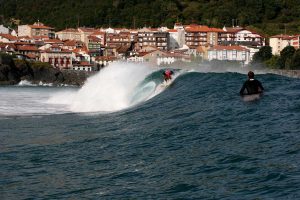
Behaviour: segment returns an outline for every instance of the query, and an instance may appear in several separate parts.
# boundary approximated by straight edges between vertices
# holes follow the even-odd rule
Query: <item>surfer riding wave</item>
[[[172,74],[173,76],[174,72],[168,69],[163,72],[165,82],[167,82],[172,79]]]

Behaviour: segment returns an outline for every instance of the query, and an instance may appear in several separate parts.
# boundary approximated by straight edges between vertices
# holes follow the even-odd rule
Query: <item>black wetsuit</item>
[[[252,79],[245,81],[245,82],[243,86],[240,91],[240,95],[244,95],[257,94],[262,93],[264,89],[260,81],[253,79]]]

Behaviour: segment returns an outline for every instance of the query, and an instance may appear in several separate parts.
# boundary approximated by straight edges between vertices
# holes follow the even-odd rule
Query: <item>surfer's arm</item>
[[[264,91],[264,87],[262,85],[260,81],[258,81],[259,89],[260,87],[261,91],[262,93]]]
[[[246,87],[246,83],[244,83],[239,93],[241,94],[239,95],[244,95],[244,91]]]

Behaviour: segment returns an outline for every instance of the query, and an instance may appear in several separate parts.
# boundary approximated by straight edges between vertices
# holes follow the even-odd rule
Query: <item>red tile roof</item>
[[[47,36],[32,36],[32,38],[36,40],[41,39],[39,40],[45,39],[49,39],[49,37]],[[29,37],[29,39],[30,39],[30,38]]]
[[[16,46],[12,43],[0,43],[0,47],[5,48],[5,47],[9,47],[15,49],[16,49]]]
[[[112,56],[99,56],[94,59],[97,61],[112,61],[118,59],[116,57]]]
[[[36,59],[38,56],[34,54],[28,53],[30,54],[27,54],[28,57],[32,59]]]
[[[236,33],[244,29],[245,28],[239,27],[233,27],[229,28],[231,27],[226,27],[227,32],[232,33]]]
[[[12,40],[17,40],[17,37],[13,36],[9,34],[0,34],[0,37],[7,38],[5,39]]]
[[[81,30],[83,32],[94,32],[97,30],[95,28],[91,28],[81,27],[77,29]]]
[[[74,40],[67,40],[65,41],[64,42],[64,46],[76,46],[76,45],[78,41]]]
[[[91,34],[92,36],[101,35],[105,35],[107,33],[100,31],[96,31]]]
[[[95,36],[91,35],[87,37],[89,38],[88,39],[94,42],[101,42],[101,39]]]
[[[35,44],[34,43],[24,42],[15,42],[14,44],[17,46],[22,45],[26,45],[35,46]]]
[[[37,47],[33,46],[25,45],[23,46],[18,46],[17,49],[23,51],[40,51]]]
[[[45,43],[52,43],[53,44],[54,43],[59,44],[63,44],[64,42],[58,39],[47,39],[49,40],[44,40]]]
[[[77,63],[72,64],[75,66],[93,66],[93,64],[90,64],[90,63],[86,61],[82,61],[82,62],[75,64]]]
[[[290,40],[294,37],[293,36],[280,34],[281,35],[276,35],[269,37],[272,38],[276,38],[284,40]]]
[[[221,29],[215,28],[211,28],[207,26],[203,25],[197,25],[194,24],[186,26],[185,27],[186,32],[226,32]]]
[[[63,32],[79,32],[78,29],[70,28],[66,29],[65,29],[58,32],[58,33]]]
[[[167,31],[169,32],[179,32],[175,29],[171,29],[169,30]]]
[[[53,28],[48,26],[40,25],[29,25],[29,27],[36,29],[55,29]]]

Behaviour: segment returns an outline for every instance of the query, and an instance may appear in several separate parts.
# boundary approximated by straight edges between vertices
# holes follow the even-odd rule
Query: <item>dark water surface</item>
[[[190,73],[181,76],[163,93],[138,106],[122,111],[109,114],[78,114],[74,113],[39,115],[0,115],[0,199],[300,199],[300,80],[269,74],[256,76],[262,82],[266,90],[265,94],[258,100],[249,102],[243,100],[238,94],[240,88],[246,76],[235,73]],[[8,93],[20,92],[18,87],[0,88],[1,99]],[[27,92],[35,92],[41,89],[32,87]]]

